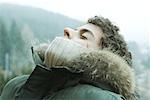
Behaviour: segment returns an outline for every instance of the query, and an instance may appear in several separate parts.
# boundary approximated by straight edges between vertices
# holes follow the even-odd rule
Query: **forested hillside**
[[[46,11],[38,8],[27,7],[14,5],[6,4],[1,4],[0,7],[0,66],[3,67],[7,64],[10,69],[11,67],[9,66],[16,65],[18,66],[16,67],[20,67],[32,61],[30,55],[30,48],[31,46],[39,43],[46,42],[51,40],[56,36],[58,36],[63,35],[63,31],[64,27],[68,26],[72,27],[76,27],[80,25],[82,23],[78,21],[70,18],[63,15],[58,14],[51,12]]]

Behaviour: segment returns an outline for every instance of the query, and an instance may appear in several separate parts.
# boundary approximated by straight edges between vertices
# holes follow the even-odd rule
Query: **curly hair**
[[[92,18],[89,18],[87,23],[90,23],[98,26],[102,29],[103,33],[104,36],[102,37],[100,41],[101,41],[102,49],[105,49],[114,53],[120,56],[131,66],[132,66],[132,57],[131,52],[128,51],[128,48],[126,43],[124,39],[119,33],[119,28],[115,25],[113,25],[109,19],[99,16],[96,16]]]

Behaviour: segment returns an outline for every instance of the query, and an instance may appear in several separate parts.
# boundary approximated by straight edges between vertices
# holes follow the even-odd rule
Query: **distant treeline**
[[[12,67],[12,66],[16,66],[20,67],[32,62],[31,55],[30,47],[33,45],[43,42],[47,42],[52,40],[55,36],[59,36],[63,35],[63,29],[67,26],[73,27],[77,27],[82,24],[82,22],[69,18],[69,17],[54,13],[50,12],[37,8],[27,7],[14,5],[6,4],[1,4],[0,7],[0,67],[8,67],[8,69]]]

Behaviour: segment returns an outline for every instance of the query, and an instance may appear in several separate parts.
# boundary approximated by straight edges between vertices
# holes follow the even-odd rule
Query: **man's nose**
[[[67,27],[68,28],[64,28],[64,36],[69,39],[72,39],[75,35],[75,30]]]

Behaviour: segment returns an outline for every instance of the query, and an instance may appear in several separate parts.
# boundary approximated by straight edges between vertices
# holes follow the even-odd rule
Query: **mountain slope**
[[[3,19],[7,25],[8,30],[9,28],[10,27],[12,22],[16,22],[20,30],[21,29],[26,25],[31,29],[36,37],[43,40],[43,39],[47,39],[52,38],[57,34],[59,35],[63,32],[63,28],[67,26],[74,27],[76,27],[80,25],[82,23],[78,21],[70,18],[66,16],[51,12],[46,11],[42,9],[38,8],[29,7],[25,6],[21,6],[9,4],[1,4],[0,7],[0,19]]]
[[[34,42],[39,42],[37,41],[43,42],[47,42],[47,40],[51,40],[50,41],[56,36],[64,35],[63,34],[63,29],[67,26],[73,27],[74,28],[82,24],[82,22],[75,20],[63,15],[58,14],[51,12],[46,11],[38,8],[29,7],[25,6],[21,6],[8,4],[0,4],[0,66],[5,67],[10,65],[10,69],[12,65],[15,65],[17,67],[25,66],[30,62],[32,62],[31,53],[30,47],[33,46]],[[9,64],[5,63],[8,62]]]

